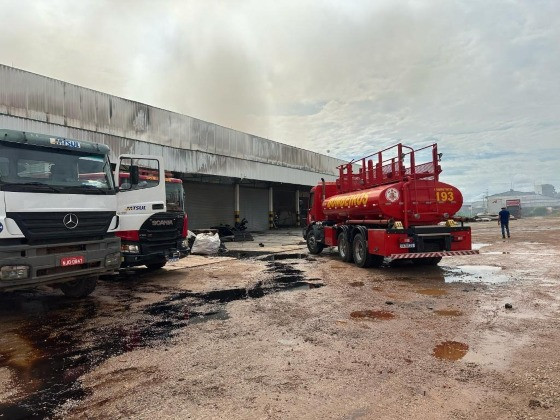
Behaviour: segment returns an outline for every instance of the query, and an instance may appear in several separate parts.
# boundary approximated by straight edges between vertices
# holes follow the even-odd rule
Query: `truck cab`
[[[141,192],[156,188],[164,188],[166,198],[164,203],[146,203],[141,201],[120,209],[120,214],[123,228],[116,235],[121,238],[121,267],[131,267],[144,265],[150,269],[160,269],[169,261],[174,261],[186,256],[188,252],[187,236],[188,228],[188,220],[185,210],[183,185],[181,179],[173,178],[171,173],[167,172],[160,174],[159,169],[155,168],[153,164],[147,167],[148,162],[143,158],[141,162],[131,162],[139,164],[138,174],[130,173],[130,163],[121,165],[118,170],[118,178],[119,188],[126,191],[131,190]]]
[[[41,284],[58,285],[65,294],[74,297],[85,296],[93,291],[100,274],[114,271],[120,264],[120,239],[115,235],[120,221],[116,213],[117,194],[110,169],[109,148],[104,145],[37,134],[0,129],[0,290],[20,289]],[[83,175],[91,172],[100,173],[94,183],[84,179]]]
[[[116,187],[109,157],[109,148],[102,144],[47,135],[0,129],[0,290],[22,289],[44,284],[58,287],[69,297],[81,297],[89,295],[94,289],[100,275],[113,272],[120,267],[121,259],[121,241],[117,233],[125,228],[130,218],[122,219],[123,209],[132,208],[140,200],[148,205],[165,209],[165,186],[141,191]],[[123,160],[133,163],[127,167],[131,173],[138,174],[138,168],[134,162],[144,159],[157,167],[163,167],[162,157],[154,156],[128,156],[119,158],[118,167]]]

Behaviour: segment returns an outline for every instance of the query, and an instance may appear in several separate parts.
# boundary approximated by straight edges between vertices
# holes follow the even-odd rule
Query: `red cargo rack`
[[[438,181],[441,168],[438,163],[441,156],[437,151],[437,143],[415,150],[400,143],[386,149],[339,166],[339,177],[336,182],[338,189],[341,193],[366,189],[407,179],[427,179]],[[431,148],[432,160],[417,165],[414,153]],[[357,173],[353,173],[354,165],[361,160],[361,166]]]

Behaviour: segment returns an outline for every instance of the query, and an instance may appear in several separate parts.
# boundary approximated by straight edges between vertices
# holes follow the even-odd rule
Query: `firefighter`
[[[502,207],[500,212],[499,213],[498,225],[501,225],[502,237],[504,239],[505,239],[505,235],[507,231],[507,237],[510,238],[509,223],[510,216],[510,212],[504,207]]]

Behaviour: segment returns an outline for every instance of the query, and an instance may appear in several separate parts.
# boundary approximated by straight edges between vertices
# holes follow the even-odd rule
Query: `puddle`
[[[364,310],[362,311],[355,311],[350,314],[351,318],[362,319],[370,319],[383,320],[387,320],[395,318],[394,312],[379,310],[380,311],[368,310]]]
[[[294,259],[306,259],[311,261],[315,261],[317,259],[311,255],[307,253],[272,253],[269,251],[247,250],[245,251],[235,251],[231,250],[227,252],[227,256],[239,259],[246,259],[253,258],[261,260],[270,261],[274,261]]]
[[[451,310],[448,309],[444,310],[436,310],[433,312],[437,315],[442,316],[448,316],[453,317],[462,316],[463,314],[461,311],[457,310]]]
[[[243,259],[254,258],[264,256],[270,256],[272,252],[268,251],[248,250],[243,251],[233,250],[228,250],[227,255],[229,257],[231,257],[239,259]]]
[[[430,288],[428,289],[420,289],[416,290],[416,294],[417,293],[430,296],[441,296],[449,294],[446,290],[434,288]]]
[[[323,286],[321,282],[306,281],[305,273],[289,264],[278,261],[267,261],[266,266],[267,277],[248,288],[236,288],[203,292],[182,291],[173,293],[169,288],[145,281],[143,272],[133,281],[125,272],[100,283],[101,293],[85,299],[71,300],[52,291],[50,295],[31,292],[0,293],[0,368],[9,368],[17,390],[11,401],[0,402],[0,417],[12,419],[52,417],[60,406],[70,400],[80,400],[87,396],[88,390],[83,388],[78,378],[110,358],[136,349],[162,345],[187,326],[210,321],[228,320],[227,303],[238,300],[260,298],[269,294],[285,291],[307,290]],[[160,300],[143,306],[145,293]],[[162,300],[159,294],[167,294]]]
[[[439,359],[446,360],[456,361],[462,358],[467,354],[469,347],[467,344],[455,341],[446,341],[437,345],[433,350],[433,356]]]
[[[507,282],[513,280],[510,276],[501,273],[502,268],[497,266],[471,265],[462,265],[464,266],[452,267],[444,267],[444,275],[446,283],[458,282],[469,283],[478,283],[497,284]]]
[[[505,255],[503,254],[512,255],[527,255],[536,256],[535,252],[525,252],[495,251],[488,251],[490,252],[485,252],[482,254],[489,255]],[[560,254],[556,253],[550,253],[538,252],[539,257],[540,256],[557,256]]]
[[[262,260],[269,261],[277,261],[293,259],[305,259],[311,261],[316,261],[316,259],[307,253],[294,253],[290,254],[273,254],[262,258]]]
[[[362,287],[364,286],[364,282],[360,281],[355,281],[357,282],[352,282],[348,283],[350,285],[348,286],[355,287]]]

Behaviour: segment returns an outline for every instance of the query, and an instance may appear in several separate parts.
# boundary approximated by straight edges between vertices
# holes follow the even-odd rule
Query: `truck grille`
[[[56,243],[83,240],[91,240],[103,238],[106,234],[115,212],[52,212],[48,213],[30,212],[7,212],[6,216],[14,220],[24,235],[28,244],[45,244],[57,242]],[[64,223],[64,218],[69,214],[75,215],[77,219],[77,225],[72,229],[67,228]]]
[[[182,235],[182,228],[183,216],[167,212],[165,213],[156,213],[144,222],[139,231],[139,236],[142,254],[148,254],[160,252],[164,253],[167,250],[177,248],[177,241],[181,239]]]

